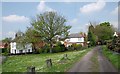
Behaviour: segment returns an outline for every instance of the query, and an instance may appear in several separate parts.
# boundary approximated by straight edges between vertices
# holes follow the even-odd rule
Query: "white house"
[[[71,33],[67,39],[65,39],[65,43],[64,43],[66,47],[67,47],[75,43],[76,44],[81,44],[83,47],[85,44],[85,39],[86,35],[84,34],[77,33],[73,33],[72,35]]]
[[[23,48],[17,45],[19,44],[15,42],[11,42],[10,45],[10,53],[13,54],[26,53],[28,53],[32,52],[32,44],[30,43],[25,45],[25,48]],[[21,48],[18,48],[19,47]]]

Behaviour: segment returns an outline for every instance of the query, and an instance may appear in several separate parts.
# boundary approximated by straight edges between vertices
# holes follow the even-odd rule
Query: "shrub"
[[[7,52],[7,48],[2,48],[2,53],[3,53]]]
[[[60,46],[54,46],[53,49],[53,53],[61,52],[62,51]]]
[[[75,51],[76,50],[80,50],[82,47],[82,45],[80,44],[72,44],[72,45]]]
[[[74,50],[74,49],[73,45],[69,46],[68,45],[67,50],[70,51]]]
[[[42,53],[49,53],[50,49],[50,46],[46,44],[43,48],[42,46]]]
[[[72,44],[72,45],[75,51],[76,49],[77,51],[77,44]]]
[[[42,48],[38,48],[36,51],[36,53],[43,53],[44,52]]]
[[[53,52],[63,52],[67,50],[65,46],[63,46],[65,45],[60,43],[62,42],[58,42],[55,44],[57,45],[53,47]]]
[[[82,45],[81,44],[77,44],[76,46],[77,50],[78,50],[82,49]]]

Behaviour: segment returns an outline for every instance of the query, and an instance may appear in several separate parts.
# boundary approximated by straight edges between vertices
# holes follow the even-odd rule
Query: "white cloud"
[[[116,15],[118,14],[118,10],[120,10],[120,5],[116,7],[111,13],[111,14]]]
[[[10,16],[6,16],[2,17],[3,21],[8,22],[24,22],[29,21],[29,18],[25,17],[25,16],[13,15],[8,15]]]
[[[69,20],[69,25],[71,25],[73,27],[69,30],[73,33],[83,32],[87,33],[87,29],[88,25],[86,24],[80,24],[82,23],[78,20],[80,20],[78,16],[77,18],[75,18],[71,20]]]
[[[118,22],[116,21],[111,21],[111,24],[116,28],[118,28]]]
[[[15,32],[11,31],[10,31],[6,33],[5,36],[6,37],[10,37],[14,38],[15,34]]]
[[[73,18],[75,19],[70,20],[70,24],[73,25],[79,24],[78,23],[78,18]]]
[[[46,5],[45,2],[46,1],[41,1],[37,7],[37,11],[39,12],[52,11],[56,11]]]
[[[106,4],[104,0],[99,0],[95,3],[92,3],[85,5],[81,8],[80,9],[81,14],[82,13],[87,13],[85,14],[90,13],[102,10],[105,6]]]
[[[2,35],[2,32],[0,32],[0,35]]]

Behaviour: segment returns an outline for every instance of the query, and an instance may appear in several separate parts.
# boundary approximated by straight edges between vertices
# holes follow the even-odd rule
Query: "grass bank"
[[[82,57],[89,51],[93,48],[89,48],[87,49],[86,49],[78,51],[72,51],[59,53],[47,54],[31,54],[21,55],[9,56],[6,62],[4,63],[3,63],[2,67],[2,71],[5,72],[25,72],[27,71],[27,67],[30,66],[35,66],[36,73],[37,72],[62,72],[66,71],[76,62]],[[47,68],[46,65],[46,64],[45,60],[49,58],[51,58],[53,63],[53,66],[51,68]],[[60,61],[63,57],[64,54],[67,54],[69,59],[70,60],[66,60],[65,62],[60,63]]]
[[[117,54],[109,50],[106,46],[102,46],[103,50],[103,53],[111,62],[119,71],[120,69],[120,65],[119,60],[120,62],[119,57],[120,59],[120,54]]]

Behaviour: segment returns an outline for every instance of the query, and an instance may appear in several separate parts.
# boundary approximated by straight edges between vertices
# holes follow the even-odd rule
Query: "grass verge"
[[[93,48],[89,48],[87,49],[86,49],[78,51],[72,51],[59,53],[47,54],[33,54],[19,55],[9,56],[6,62],[4,64],[3,62],[2,68],[2,72],[25,72],[27,71],[27,67],[30,66],[35,66],[36,73],[37,72],[64,72],[68,70],[73,64],[79,60],[80,60],[80,58],[84,56],[87,52],[91,50]],[[51,68],[47,68],[46,65],[46,64],[45,60],[49,58],[53,59],[52,60],[53,66]],[[67,61],[63,63],[59,63],[59,62],[65,53],[66,55],[67,53],[69,60],[67,60]]]
[[[91,70],[94,72],[99,72],[99,68],[98,57],[98,52],[94,52],[94,54],[92,56],[90,60],[91,60],[92,64]]]
[[[120,54],[117,54],[109,50],[106,46],[102,46],[103,52],[103,53],[111,62],[119,71],[120,69],[120,65],[119,60],[120,62],[119,57],[120,59]]]

